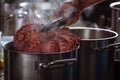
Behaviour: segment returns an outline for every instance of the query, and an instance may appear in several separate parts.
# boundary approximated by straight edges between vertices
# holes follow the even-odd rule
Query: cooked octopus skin
[[[54,29],[54,28],[50,30],[47,32],[41,32],[40,29],[40,25],[36,24],[32,24],[24,23],[20,29],[15,33],[14,38],[14,42],[13,40],[15,50],[25,52],[40,53],[44,52],[45,53],[60,52],[71,50],[76,49],[74,48],[78,47],[80,39],[79,37],[74,34],[70,32],[69,28],[64,28],[66,27],[59,29]]]

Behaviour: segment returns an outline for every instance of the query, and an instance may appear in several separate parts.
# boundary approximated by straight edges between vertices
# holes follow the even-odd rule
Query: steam
[[[13,2],[14,9],[12,10],[11,8],[10,11],[13,11],[14,14],[12,15],[18,16],[16,19],[16,25],[18,25],[18,27],[21,27],[20,23],[21,25],[23,21],[27,21],[31,23],[40,24],[41,24],[45,25],[50,23],[54,21],[55,20],[52,16],[54,11],[55,10],[61,5],[65,2],[67,1],[65,0],[15,0],[15,2]],[[18,6],[19,4],[19,8]],[[70,11],[72,11],[71,9]]]
[[[34,23],[45,24],[45,25],[52,22],[54,19],[52,17],[53,11],[58,8],[61,4],[63,4],[64,1],[62,0],[24,0],[23,4],[25,2],[29,3],[25,5],[28,5],[23,8],[27,8],[28,14],[29,12],[28,17],[29,19],[28,20],[32,23]]]

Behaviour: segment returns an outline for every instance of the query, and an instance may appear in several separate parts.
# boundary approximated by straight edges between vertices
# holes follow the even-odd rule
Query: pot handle
[[[110,44],[107,46],[100,48],[95,48],[94,50],[99,52],[103,52],[105,50],[109,49],[110,47],[114,47],[115,49],[119,49],[120,47],[120,43],[113,43],[115,44]]]
[[[47,63],[47,64],[36,61],[38,62],[35,63],[36,67],[35,65],[36,70],[40,71],[40,70],[49,68],[50,67],[54,65],[59,65],[68,63],[66,64],[72,64],[76,62],[78,60],[75,58],[70,58],[72,59],[67,59],[57,60]]]

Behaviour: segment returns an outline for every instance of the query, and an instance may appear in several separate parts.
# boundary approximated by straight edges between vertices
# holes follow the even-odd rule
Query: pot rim
[[[114,6],[119,5],[120,5],[120,1],[116,1],[118,2],[114,2],[110,4],[110,6],[111,8],[116,10],[120,10],[120,8]]]
[[[34,52],[36,53],[32,52],[26,52],[18,51],[11,49],[9,49],[5,46],[7,45],[8,46],[14,43],[12,42],[14,41],[9,41],[11,42],[8,42],[3,46],[2,47],[4,50],[11,51],[18,54],[25,54],[30,55],[28,54],[33,55],[58,55],[56,54],[60,55],[58,54],[64,54],[76,51],[77,50],[81,47],[80,46],[79,44],[78,47],[72,50],[65,51],[59,52],[49,52],[51,53],[42,52],[38,53]]]
[[[96,30],[103,31],[115,34],[114,36],[106,38],[102,38],[94,39],[84,39],[80,38],[81,41],[93,41],[106,40],[113,39],[117,37],[118,37],[118,33],[114,31],[108,29],[98,28],[85,27],[70,27],[70,29],[76,29],[85,30],[83,29],[88,30]]]

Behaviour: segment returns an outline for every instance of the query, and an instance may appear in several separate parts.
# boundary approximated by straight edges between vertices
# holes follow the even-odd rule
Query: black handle
[[[57,60],[47,63],[47,64],[39,62],[36,62],[35,67],[36,70],[39,71],[43,69],[46,69],[54,65],[69,64],[72,64],[76,62],[78,60],[76,58],[73,58],[69,59],[65,59]]]

